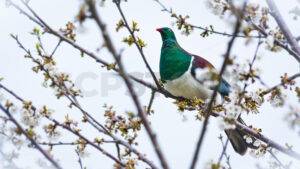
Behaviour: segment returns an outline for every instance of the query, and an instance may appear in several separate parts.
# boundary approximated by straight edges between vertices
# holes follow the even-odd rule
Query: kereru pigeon
[[[199,56],[194,55],[186,51],[180,47],[177,41],[174,33],[171,28],[166,27],[155,29],[160,32],[163,41],[161,50],[160,63],[160,75],[162,82],[165,87],[171,94],[189,99],[193,99],[195,97],[199,99],[205,100],[210,99],[214,89],[214,87],[203,84],[209,79],[203,76],[207,75],[201,70],[206,70],[208,69],[215,70],[212,64],[203,58]],[[244,138],[245,133],[239,129],[229,129],[225,131],[235,151],[243,156],[245,154],[248,147],[253,148],[258,148],[253,146],[253,144],[248,144]],[[224,80],[222,80],[218,92],[216,99],[216,104],[222,104],[224,97],[229,95],[230,91],[230,85]],[[240,122],[244,123],[241,118],[237,118]]]

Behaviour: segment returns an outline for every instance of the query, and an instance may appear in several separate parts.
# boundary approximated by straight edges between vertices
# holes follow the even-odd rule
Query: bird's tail
[[[245,132],[240,129],[236,128],[237,129],[231,129],[225,130],[226,135],[228,136],[229,140],[231,143],[235,151],[241,155],[244,155],[246,152],[248,147],[253,149],[257,149],[259,147],[254,146],[253,143],[247,143],[244,137],[246,134]],[[243,124],[245,124],[243,120],[239,117],[238,120],[240,122]]]

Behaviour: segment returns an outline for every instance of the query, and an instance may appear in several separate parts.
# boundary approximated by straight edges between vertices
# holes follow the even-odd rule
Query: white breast
[[[188,99],[192,99],[195,97],[196,97],[205,101],[207,101],[207,99],[210,99],[213,92],[214,91],[210,89],[203,85],[192,76],[190,68],[191,68],[191,65],[190,67],[182,76],[176,79],[172,80],[166,80],[166,83],[164,83],[165,86],[168,91],[172,94],[176,96],[180,96],[184,97]],[[222,103],[222,99],[220,95],[219,93],[216,98],[217,104],[221,104]]]

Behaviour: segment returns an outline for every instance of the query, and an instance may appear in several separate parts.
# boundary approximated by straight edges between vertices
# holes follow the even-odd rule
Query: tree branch
[[[134,41],[134,43],[136,46],[140,54],[141,55],[144,62],[152,77],[155,83],[158,88],[161,88],[161,86],[149,64],[147,60],[143,51],[143,49],[138,42],[136,37],[135,36],[134,32],[130,27],[124,14],[122,10],[120,5],[121,1],[122,0],[114,0],[114,2],[116,5],[121,16],[123,20],[125,25],[124,25],[127,29]]]
[[[31,20],[32,20],[43,28],[45,29],[45,31],[57,37],[61,40],[67,43],[85,54],[89,56],[97,62],[102,64],[106,66],[109,66],[110,64],[99,58],[96,55],[75,43],[71,40],[65,37],[64,36],[47,25],[49,27],[47,27],[36,20],[29,15],[23,10],[17,6],[13,5],[14,7]],[[284,147],[263,135],[240,123],[236,121],[236,127],[243,130],[246,133],[256,137],[258,139],[266,143],[270,146],[288,155],[297,159],[298,160],[300,159],[300,155],[292,150],[288,150]],[[149,83],[130,75],[128,77],[139,83],[167,97],[170,97],[174,99],[178,99],[178,97],[175,97],[165,90],[159,89],[153,85]],[[155,169],[153,162],[146,159],[143,159],[143,155],[140,153],[126,142],[123,141],[112,135],[112,138],[116,139],[118,141],[123,145],[139,156],[142,161],[146,162],[150,166]],[[300,58],[298,54],[282,42],[276,39],[275,40],[276,43],[287,51],[299,61],[300,61]],[[254,24],[252,24],[256,29],[260,31],[263,35],[267,36],[268,34],[265,30]],[[216,116],[214,117],[220,116],[224,118],[226,118],[216,112],[212,112],[211,115]],[[113,68],[114,71],[119,72],[119,70],[115,68]],[[19,98],[12,92],[11,94],[17,98]],[[18,99],[21,101],[23,100]]]
[[[300,48],[295,38],[292,34],[290,30],[282,17],[276,5],[273,0],[266,0],[267,3],[271,11],[271,15],[273,16],[282,32],[286,38],[288,42],[291,46],[294,51],[299,55],[300,55]]]
[[[9,109],[4,108],[0,103],[0,109],[7,115],[11,122],[12,121],[15,125],[16,127],[17,125],[18,130],[30,141],[32,145],[34,145],[35,148],[38,149],[49,162],[52,163],[53,166],[58,169],[62,169],[62,167],[55,161],[54,160],[54,159],[47,154],[37,143],[22,127],[15,119],[11,114],[9,111]]]
[[[219,32],[219,31],[212,30],[199,26],[188,23],[185,21],[181,19],[176,15],[177,16],[174,16],[176,19],[184,23],[182,24],[185,25],[189,25],[190,27],[206,31],[212,33],[214,33],[220,35],[231,37],[233,36],[241,38],[266,38],[266,36],[262,37],[258,36],[248,36],[231,34],[223,32]],[[174,14],[171,9],[169,9],[159,0],[153,0],[156,2],[161,6],[162,10],[163,11],[164,11],[172,15],[173,14]]]
[[[81,107],[79,103],[76,99],[66,87],[66,93],[64,93],[64,94],[71,103],[82,112],[82,114],[88,117],[87,122],[90,124],[100,132],[105,134],[113,138],[113,139],[129,149],[136,154],[139,158],[150,166],[155,169],[157,169],[157,167],[149,160],[143,156],[140,152],[124,141],[123,141],[110,133],[111,132],[108,132],[106,128],[95,119],[86,111]],[[17,42],[22,49],[29,55],[33,58],[31,55],[31,54],[21,43],[18,39],[17,37],[13,37]],[[19,100],[23,102],[25,101],[22,99],[10,90],[9,90],[2,85],[0,83],[0,87],[2,87],[7,91],[14,96]],[[59,85],[57,82],[52,80],[52,82],[61,88],[64,86]],[[42,67],[41,68],[50,76],[49,72]],[[33,107],[34,110],[37,108]]]
[[[92,52],[88,51],[88,50],[69,39],[60,33],[51,28],[50,26],[46,24],[47,25],[41,24],[46,22],[44,21],[41,23],[33,18],[33,21],[39,25],[43,28],[44,28],[46,32],[55,36],[59,38],[60,40],[65,42],[72,46],[76,49],[82,52],[93,59],[97,62],[107,67],[111,67],[110,63],[107,62],[101,59]],[[149,83],[130,75],[127,76],[136,82],[141,84],[147,87],[153,89],[151,90],[159,91],[165,95],[163,96],[174,98],[176,99],[177,97],[171,94],[163,88],[160,88],[160,89]],[[12,2],[11,2],[13,7],[14,7],[22,14],[23,14],[31,20],[32,17],[17,5]],[[34,15],[35,16],[39,16],[26,4],[27,5],[26,7],[30,9],[30,10]],[[119,69],[114,67],[112,67],[112,71],[113,70],[118,73],[119,73]],[[43,20],[39,17],[36,18],[38,18],[42,21]]]
[[[200,135],[200,136],[197,143],[196,148],[191,165],[190,169],[194,169],[196,165],[201,146],[204,138],[210,116],[213,108],[213,104],[217,95],[219,87],[220,87],[222,79],[222,76],[225,71],[227,65],[230,57],[230,53],[234,43],[236,36],[232,36],[231,40],[229,41],[227,50],[225,56],[223,64],[221,69],[218,75],[218,84],[214,90],[209,103],[205,111],[204,116],[205,114],[205,119],[203,125]],[[243,14],[245,8],[245,4],[243,10],[243,11],[238,13],[236,13],[237,21],[234,30],[234,35],[237,35],[239,31],[241,23],[241,18],[243,18]]]
[[[229,159],[230,161],[230,157],[226,152],[226,151],[228,144],[229,140],[227,137],[225,144],[224,144],[222,135],[220,135],[219,139],[220,139],[222,146],[223,147],[222,152],[218,160],[218,164],[220,164],[222,160],[222,159],[225,155],[226,159],[226,162],[229,168],[230,169],[232,168]]]
[[[300,54],[299,54],[292,49],[290,49],[288,45],[281,41],[275,38],[274,39],[274,40],[278,46],[282,47],[284,49],[291,55],[299,62],[300,62]],[[252,18],[247,18],[247,21],[256,29],[265,36],[269,36],[269,35],[265,30],[264,28],[260,27],[260,26],[255,24],[251,19]]]
[[[142,108],[139,100],[134,90],[131,82],[128,77],[127,73],[125,71],[121,62],[120,57],[115,50],[115,49],[104,24],[100,18],[97,12],[95,5],[95,1],[93,0],[86,0],[92,14],[92,18],[94,18],[100,29],[102,33],[102,35],[105,40],[109,50],[113,56],[119,67],[119,72],[125,83],[129,91],[137,110],[138,114],[142,121],[144,125],[148,135],[152,143],[156,153],[164,169],[168,169],[169,168],[165,158],[160,147],[155,134],[154,133],[147,118],[147,114],[144,112]]]
[[[151,96],[147,109],[147,115],[150,115],[151,113],[151,109],[155,96],[155,91],[153,90],[152,89]]]
[[[285,84],[283,81],[281,83],[274,86],[269,89],[266,90],[260,93],[261,95],[265,95],[271,92],[277,88]],[[288,78],[287,79],[288,83],[289,82],[299,77],[300,77],[300,73],[298,73]]]
[[[75,151],[78,157],[78,161],[80,168],[81,169],[85,169],[83,167],[81,158],[79,152],[78,153],[75,149]]]
[[[273,152],[272,150],[273,149],[269,150],[268,151],[272,157],[276,160],[278,164],[277,165],[281,168],[286,169],[290,169],[286,167],[282,164],[282,163]]]

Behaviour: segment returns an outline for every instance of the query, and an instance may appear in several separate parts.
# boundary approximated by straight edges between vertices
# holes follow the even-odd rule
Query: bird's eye
[[[171,32],[171,29],[168,29],[169,32]]]

